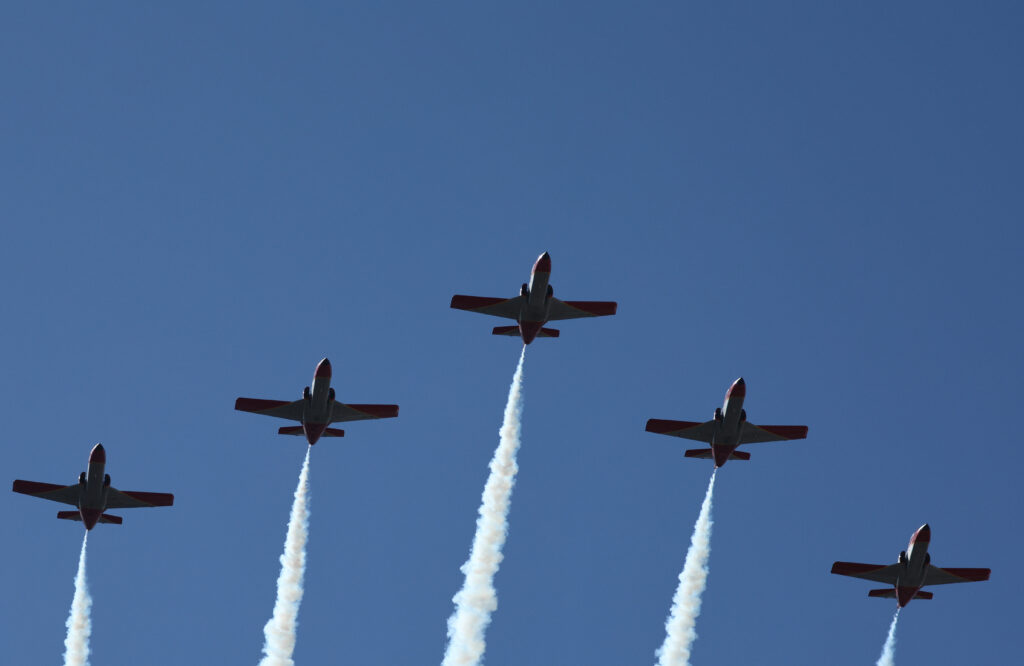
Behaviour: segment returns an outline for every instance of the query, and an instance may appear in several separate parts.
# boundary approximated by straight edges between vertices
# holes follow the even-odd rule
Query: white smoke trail
[[[81,550],[77,573],[75,580],[75,590],[69,616],[66,622],[67,632],[65,643],[64,666],[88,666],[89,646],[89,639],[91,632],[90,607],[92,602],[88,590],[86,580],[86,550],[88,531],[86,531]]]
[[[265,642],[260,666],[293,666],[292,656],[296,642],[297,617],[303,594],[303,582],[306,558],[309,512],[307,504],[309,464],[311,447],[307,447],[307,451],[294,495],[284,549],[280,559],[282,567],[277,583],[277,596],[272,617],[264,627]]]
[[[876,666],[894,666],[895,633],[900,609],[897,608],[891,623],[888,633],[881,655],[876,663]]]
[[[507,519],[512,491],[517,471],[516,454],[520,444],[522,400],[522,374],[526,348],[525,344],[511,384],[500,432],[500,440],[490,464],[490,473],[483,492],[476,532],[468,561],[460,568],[465,576],[464,586],[453,598],[456,608],[448,622],[448,644],[442,666],[463,666],[480,663],[485,647],[484,635],[493,611],[497,608],[497,596],[492,582],[503,558],[502,550],[507,534]]]
[[[711,517],[712,497],[716,471],[712,474],[693,533],[682,571],[679,576],[679,584],[675,593],[670,614],[666,622],[666,637],[662,645],[656,652],[659,666],[688,666],[693,642],[696,638],[695,624],[700,612],[702,594],[706,586],[712,522]]]

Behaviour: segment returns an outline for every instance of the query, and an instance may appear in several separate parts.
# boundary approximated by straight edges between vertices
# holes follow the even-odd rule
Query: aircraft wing
[[[891,565],[881,565],[845,562],[837,562],[832,565],[831,573],[836,574],[860,578],[868,580],[890,584],[895,584],[898,577],[899,569],[899,565],[895,564]]]
[[[808,431],[807,426],[782,426],[774,425],[758,426],[745,421],[741,435],[740,444],[744,444],[801,439],[806,438]]]
[[[361,404],[346,404],[335,401],[332,408],[330,423],[360,420],[398,417],[399,405]]]
[[[165,506],[173,506],[174,494],[136,491],[120,491],[110,486],[108,490],[106,509],[114,509],[148,507]]]
[[[509,299],[489,297],[483,297],[460,295],[453,295],[450,307],[495,316],[517,320],[521,312],[524,297],[520,295]]]
[[[646,431],[699,441],[707,443],[711,443],[714,433],[715,425],[714,421],[702,422],[696,422],[654,419],[649,419],[646,425]]]
[[[240,397],[236,401],[235,406],[236,410],[244,411],[297,421],[301,421],[304,407],[302,400],[290,402],[284,401],[257,399]]]
[[[924,580],[923,585],[933,585],[966,582],[975,582],[988,580],[991,572],[989,568],[940,568],[929,564]]]
[[[77,506],[80,498],[81,486],[77,484],[67,486],[22,480],[14,480],[12,491],[67,504]]]
[[[551,296],[548,317],[548,321],[552,321],[576,318],[613,315],[617,312],[617,302],[591,301],[563,301]]]

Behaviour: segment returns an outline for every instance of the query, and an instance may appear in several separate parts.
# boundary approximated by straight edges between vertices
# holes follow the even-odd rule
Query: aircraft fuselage
[[[551,269],[551,261],[548,253],[544,252],[537,260],[532,269],[530,279],[518,320],[521,336],[525,344],[531,343],[536,337],[540,330],[547,321],[549,315],[550,297],[549,281]]]
[[[97,523],[106,507],[109,484],[109,479],[105,473],[105,450],[101,444],[97,444],[91,451],[87,471],[80,476],[80,484],[81,488],[78,506],[82,520],[87,530],[91,530]]]
[[[317,366],[311,388],[304,397],[306,404],[304,408],[302,421],[303,429],[309,445],[315,444],[329,424],[334,401],[330,387],[331,377],[331,363],[325,358]]]
[[[912,536],[905,553],[901,553],[898,562],[900,569],[895,585],[898,604],[901,608],[911,601],[923,585],[930,560],[928,549],[930,542],[930,525],[924,524]]]
[[[722,408],[715,413],[716,430],[711,445],[716,467],[721,467],[728,460],[730,455],[739,445],[745,420],[745,414],[743,407],[745,396],[745,383],[743,378],[739,378],[731,385],[726,394]]]

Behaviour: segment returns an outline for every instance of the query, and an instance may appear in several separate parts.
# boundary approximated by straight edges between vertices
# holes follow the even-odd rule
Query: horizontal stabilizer
[[[687,450],[684,454],[685,457],[708,459],[713,459],[713,454],[712,449],[695,449],[691,450]],[[742,451],[735,450],[730,453],[728,460],[750,460],[750,454]]]
[[[82,519],[79,511],[60,511],[57,515],[57,519],[71,520],[80,522]],[[121,517],[103,513],[97,522],[111,524],[122,524],[123,520]]]
[[[303,426],[288,426],[279,428],[278,434],[300,436],[305,435]],[[344,437],[344,430],[331,428],[326,428],[321,435],[323,437]]]
[[[518,325],[512,326],[503,326],[495,327],[492,331],[492,335],[520,336],[520,329]],[[541,328],[536,337],[560,337],[560,331],[556,329],[546,328]]]
[[[896,590],[893,588],[871,590],[867,593],[869,597],[886,598],[897,598]],[[928,600],[933,598],[933,593],[920,590],[912,597],[915,599],[924,599]]]

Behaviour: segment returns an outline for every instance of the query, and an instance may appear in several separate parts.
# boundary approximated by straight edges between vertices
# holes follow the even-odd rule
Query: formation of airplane
[[[549,284],[551,261],[549,253],[543,252],[532,267],[530,282],[522,285],[520,295],[510,298],[485,297],[458,295],[452,297],[450,307],[515,320],[518,325],[495,327],[491,333],[496,335],[520,336],[525,344],[530,344],[536,337],[559,337],[559,330],[543,327],[546,322],[576,318],[615,315],[618,303],[607,301],[561,301],[553,296],[553,287]]]
[[[609,301],[562,301],[554,297],[549,280],[552,263],[546,251],[534,263],[529,284],[523,283],[519,297],[499,298],[453,295],[450,307],[516,320],[516,325],[494,327],[493,335],[520,336],[526,345],[538,337],[559,337],[559,330],[543,327],[549,321],[616,314],[617,303]],[[717,469],[730,460],[749,460],[751,454],[738,450],[739,445],[806,438],[809,429],[804,425],[756,425],[747,421],[744,407],[746,385],[742,376],[729,387],[722,407],[716,409],[712,420],[704,422],[649,419],[646,431],[709,443],[711,448],[685,450],[685,457],[713,459]],[[278,434],[303,435],[311,446],[322,437],[343,437],[345,431],[328,427],[337,422],[398,417],[398,405],[368,404],[346,404],[337,401],[331,383],[331,364],[326,357],[318,363],[311,386],[305,387],[301,400],[283,401],[238,397],[234,409],[300,422],[298,426],[280,427]],[[105,473],[106,455],[102,444],[96,444],[89,456],[88,470],[80,475],[78,483],[66,486],[15,479],[12,491],[75,506],[77,510],[57,512],[60,519],[81,521],[89,531],[98,523],[122,524],[122,517],[104,513],[109,509],[172,506],[173,494],[118,490],[111,486],[110,475]],[[901,609],[913,599],[932,599],[934,594],[922,590],[924,586],[989,580],[989,568],[940,568],[931,565],[928,550],[931,532],[927,523],[912,534],[907,550],[900,553],[896,564],[882,565],[835,561],[830,572],[884,583],[892,587],[868,591],[871,597],[895,598]]]
[[[311,446],[322,437],[343,437],[345,431],[327,427],[333,423],[360,420],[397,417],[399,409],[398,405],[365,404],[345,404],[335,400],[335,390],[330,387],[331,375],[331,363],[325,358],[317,365],[312,384],[304,389],[302,399],[294,401],[281,401],[238,397],[234,409],[301,422],[300,426],[281,427],[277,433],[287,435],[304,435]]]
[[[716,469],[722,466],[729,460],[750,460],[750,453],[737,450],[738,445],[807,438],[808,426],[756,425],[747,421],[743,406],[746,388],[744,379],[740,377],[728,388],[722,408],[716,408],[712,421],[697,422],[655,419],[648,419],[645,430],[652,432],[709,443],[711,449],[693,449],[685,451],[684,456],[695,458],[714,459]]]
[[[933,593],[921,590],[923,586],[955,583],[984,581],[989,579],[991,570],[987,568],[941,568],[931,565],[928,550],[931,533],[929,525],[924,523],[912,536],[906,551],[901,551],[895,564],[881,565],[837,561],[832,565],[831,573],[859,578],[889,584],[891,588],[876,589],[868,591],[868,597],[895,598],[900,608],[904,607],[913,599],[933,599]]]
[[[21,480],[14,480],[12,491],[75,506],[78,510],[58,512],[57,517],[61,519],[81,521],[87,530],[91,530],[97,523],[122,524],[122,517],[103,513],[109,509],[115,509],[166,506],[173,506],[174,494],[134,491],[121,491],[111,486],[111,476],[105,473],[106,456],[103,444],[96,444],[89,456],[88,471],[80,473],[79,482],[68,486]]]

